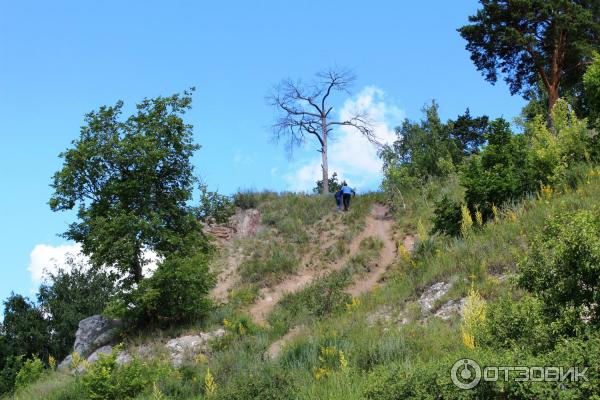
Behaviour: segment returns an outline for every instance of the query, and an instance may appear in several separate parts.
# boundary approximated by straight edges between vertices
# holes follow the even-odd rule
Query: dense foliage
[[[330,193],[334,193],[341,189],[341,182],[339,182],[337,172],[333,172],[333,173],[330,178],[329,176],[328,183],[328,188]],[[317,180],[315,188],[313,188],[313,193],[318,194],[322,194],[323,192],[323,181],[321,180]]]
[[[425,180],[432,177],[445,177],[454,171],[456,166],[467,156],[478,153],[485,140],[485,134],[488,128],[488,116],[472,118],[469,109],[455,120],[450,120],[443,124],[439,116],[439,107],[435,101],[423,109],[425,118],[417,124],[406,119],[401,126],[396,128],[397,139],[391,146],[385,145],[380,152],[384,164],[384,178],[383,187],[390,191],[394,186],[404,188],[421,184]]]
[[[54,193],[49,203],[53,211],[69,210],[77,207],[79,221],[71,224],[64,236],[82,244],[82,249],[95,267],[114,266],[121,270],[128,284],[140,282],[142,278],[142,269],[147,262],[144,251],[151,250],[165,256],[184,246],[182,239],[200,231],[198,222],[186,203],[191,197],[195,179],[190,159],[199,146],[192,143],[192,126],[184,122],[183,115],[191,106],[191,95],[186,91],[183,96],[177,95],[147,99],[137,105],[137,113],[121,121],[122,101],[111,107],[103,107],[86,115],[86,124],[81,130],[79,138],[73,142],[73,147],[59,155],[64,161],[62,169],[54,175],[52,186]]]
[[[206,185],[200,185],[200,203],[197,211],[201,220],[204,222],[226,223],[235,212],[235,207],[233,199],[229,196],[223,195],[215,191],[209,191]]]
[[[529,93],[537,87],[543,88],[549,98],[548,109],[552,108],[562,93],[563,88],[581,87],[581,80],[586,68],[586,64],[596,46],[600,32],[600,5],[595,1],[555,0],[480,0],[481,7],[475,15],[469,17],[469,24],[459,28],[460,35],[467,41],[467,48],[476,67],[492,83],[497,81],[499,73],[503,74],[512,94],[521,93],[528,97]]]
[[[114,278],[108,273],[94,269],[90,269],[83,265],[72,260],[67,263],[71,266],[68,272],[62,269],[53,274],[49,274],[46,282],[41,285],[37,296],[39,305],[48,324],[48,328],[51,333],[49,346],[51,354],[58,359],[62,359],[72,351],[75,335],[80,320],[93,315],[100,314],[116,291]]]

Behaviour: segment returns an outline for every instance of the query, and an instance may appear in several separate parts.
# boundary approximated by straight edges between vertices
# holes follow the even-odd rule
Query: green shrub
[[[526,296],[519,300],[506,295],[488,305],[486,312],[486,317],[484,323],[475,334],[476,340],[483,346],[498,349],[520,349],[524,351],[538,353],[552,348],[557,339],[551,334],[543,313],[543,305],[537,298]]]
[[[600,300],[600,221],[598,211],[586,211],[561,214],[550,218],[539,235],[535,238],[529,255],[519,265],[519,283],[521,287],[533,293],[544,303],[546,312],[558,320],[561,314],[573,310],[589,318],[594,323],[600,322],[600,311],[597,306]]]
[[[277,197],[277,193],[265,191],[261,192],[257,192],[249,190],[239,190],[233,197],[233,202],[235,206],[245,210],[247,209],[258,208],[259,204],[269,198]]]
[[[460,236],[461,214],[461,204],[448,198],[445,194],[440,200],[435,203],[434,215],[432,219],[433,225],[433,232],[443,233],[452,236]]]
[[[458,352],[429,361],[416,361],[410,364],[393,364],[379,367],[370,376],[364,395],[365,399],[382,400],[418,399],[524,399],[588,399],[600,395],[600,338],[595,335],[588,339],[570,339],[559,343],[553,351],[539,356],[534,356],[522,351],[490,351],[480,349],[466,352]],[[451,369],[454,363],[464,357],[475,361],[481,366],[535,366],[578,367],[581,372],[587,366],[586,382],[567,380],[563,382],[519,381],[514,380],[520,375],[518,371],[508,371],[509,381],[504,382],[504,375],[500,371],[500,380],[493,382],[483,380],[474,388],[467,390],[460,389],[451,382]]]
[[[338,177],[336,172],[332,172],[334,173],[328,178],[329,193],[334,193],[338,191],[341,187],[341,183],[338,181]],[[316,185],[314,189],[313,187],[313,193],[318,194],[322,194],[323,192],[323,179],[316,181]]]
[[[217,223],[226,223],[235,212],[235,208],[234,201],[228,196],[222,195],[215,191],[208,191],[206,185],[200,185],[200,204],[198,208],[198,213],[201,220],[206,222],[207,220],[212,219]]]
[[[196,321],[206,316],[210,308],[211,304],[208,298],[208,293],[215,283],[215,278],[208,268],[209,255],[201,254],[191,257],[170,257],[162,261],[152,276],[143,280],[132,296],[134,307],[127,312],[138,324],[151,323],[162,325],[171,325],[179,323]]]
[[[8,393],[13,391],[15,385],[16,377],[24,363],[23,356],[6,356],[0,361],[2,364],[2,369],[0,369],[0,394]]]
[[[487,137],[488,143],[481,153],[467,160],[460,173],[460,182],[465,188],[465,200],[469,208],[473,210],[478,205],[484,219],[491,218],[493,205],[500,206],[507,202],[520,199],[529,192],[536,191],[538,183],[530,177],[530,167],[528,163],[527,141],[523,135],[513,136],[508,122],[502,119],[498,119],[490,123],[490,129]]]
[[[16,376],[15,383],[15,388],[17,389],[22,388],[38,380],[44,373],[45,367],[42,361],[38,357],[33,357],[35,358],[26,360]]]
[[[151,390],[153,382],[156,382],[159,378],[167,376],[171,371],[168,365],[157,363],[146,363],[136,358],[126,364],[119,366],[116,360],[121,347],[117,345],[109,355],[100,354],[99,359],[95,362],[91,364],[83,376],[81,381],[89,399],[104,400],[109,400],[132,399],[138,395]]]

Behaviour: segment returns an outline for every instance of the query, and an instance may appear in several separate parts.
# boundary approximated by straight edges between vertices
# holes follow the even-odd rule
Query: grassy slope
[[[454,282],[451,291],[436,304],[463,297],[473,284],[487,300],[492,300],[504,292],[513,290],[508,279],[527,250],[531,239],[540,229],[544,221],[559,213],[580,209],[592,209],[600,195],[600,181],[592,177],[576,191],[564,191],[542,199],[533,197],[503,211],[499,220],[477,229],[466,240],[443,237],[421,237],[412,258],[400,257],[388,276],[386,284],[362,297],[359,303],[349,307],[343,305],[323,314],[313,313],[314,302],[306,301],[301,294],[291,297],[275,309],[269,319],[277,329],[270,329],[254,326],[235,303],[219,308],[204,326],[216,325],[225,318],[245,326],[243,335],[233,329],[225,341],[218,344],[209,362],[210,368],[223,398],[237,398],[230,394],[244,382],[255,381],[266,387],[273,387],[281,396],[291,379],[297,399],[361,399],[369,372],[378,366],[400,363],[409,366],[416,360],[441,358],[449,352],[465,352],[460,337],[458,319],[446,322],[433,318],[426,324],[417,322],[404,325],[367,322],[368,317],[383,309],[399,312],[405,310],[414,319],[421,317],[415,303],[425,286],[438,281]],[[267,224],[275,229],[286,240],[296,240],[300,252],[310,245],[310,240],[304,241],[297,227],[317,225],[329,213],[318,210],[322,206],[328,207],[327,199],[311,198],[296,198],[290,195],[278,205],[263,203],[262,208]],[[432,183],[424,189],[403,194],[405,207],[396,205],[398,227],[417,231],[418,221],[427,229],[433,201],[444,191],[459,196],[460,190],[454,181],[442,186]],[[187,365],[181,372],[181,381],[161,383],[164,393],[174,398],[201,398],[202,382],[207,364]],[[305,329],[286,346],[278,359],[270,361],[264,359],[265,349],[295,323],[302,323]],[[315,379],[315,373],[324,366],[322,349],[328,347],[342,352],[349,366],[342,368],[334,362],[329,378]],[[345,217],[347,223],[357,226],[352,231],[359,232],[361,223],[373,200],[366,199],[364,205],[357,202],[356,215]],[[43,381],[30,387],[26,399],[49,398],[46,392],[39,395],[51,384]],[[70,379],[54,374],[48,378],[54,385],[65,388],[73,385]],[[288,230],[282,220],[292,221],[293,229]],[[284,374],[286,385],[281,386],[280,374]],[[172,385],[183,388],[178,396]],[[309,219],[297,221],[305,215]]]

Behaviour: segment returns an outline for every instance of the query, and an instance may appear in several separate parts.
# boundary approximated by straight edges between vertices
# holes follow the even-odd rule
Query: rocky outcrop
[[[239,209],[236,213],[230,217],[227,223],[218,224],[210,220],[203,227],[204,232],[217,238],[226,241],[254,235],[261,230],[261,213],[256,209],[251,209],[243,210]]]
[[[206,333],[202,332],[197,335],[188,335],[169,340],[165,346],[169,352],[172,365],[178,367],[182,365],[184,361],[194,359],[197,355],[202,354],[207,355],[209,350],[208,344],[211,339],[221,337],[225,335],[224,329],[219,329]]]
[[[78,354],[84,359],[88,359],[93,353],[96,353],[101,349],[105,352],[108,344],[113,344],[117,338],[123,323],[119,320],[111,320],[99,315],[94,315],[80,321],[76,335],[73,351]],[[58,367],[62,369],[68,368],[73,358],[69,355]],[[96,359],[99,356],[96,354]]]
[[[439,282],[432,285],[425,289],[418,301],[418,302],[421,307],[421,313],[425,315],[431,312],[436,302],[445,295],[447,294],[451,287],[451,284],[443,282]]]
[[[443,320],[450,320],[453,316],[457,314],[461,314],[463,309],[466,302],[466,298],[463,298],[459,300],[450,300],[443,304],[434,314],[434,316],[442,319]]]

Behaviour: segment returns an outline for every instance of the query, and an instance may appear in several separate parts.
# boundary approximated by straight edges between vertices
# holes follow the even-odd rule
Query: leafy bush
[[[100,354],[99,358],[96,362],[91,364],[85,373],[82,378],[82,384],[86,392],[89,399],[106,400],[131,399],[142,393],[149,391],[153,384],[158,378],[166,376],[170,373],[170,369],[168,365],[162,364],[151,364],[145,363],[135,358],[129,363],[119,366],[116,361],[118,353],[122,347],[117,345],[109,355]]]
[[[8,393],[13,391],[17,375],[23,365],[24,361],[22,356],[3,356],[0,362],[2,365],[2,369],[0,369],[0,394]]]
[[[600,322],[600,311],[597,306],[600,301],[600,222],[598,210],[592,211],[581,211],[554,216],[547,222],[542,231],[534,240],[530,254],[519,264],[519,285],[541,299],[545,306],[545,311],[555,318],[572,309],[596,323]]]
[[[39,358],[35,357],[32,359],[26,360],[16,376],[15,383],[15,388],[17,389],[22,388],[38,380],[44,373],[45,367],[42,361]]]
[[[593,135],[587,126],[587,119],[579,120],[566,101],[559,99],[553,108],[551,114],[552,124],[550,128],[543,116],[537,116],[525,126],[527,134],[530,138],[531,144],[530,155],[534,180],[544,183],[553,182],[569,167],[578,162],[589,160]]]
[[[134,308],[130,311],[130,315],[138,324],[149,323],[155,323],[161,325],[170,325],[179,323],[196,321],[206,316],[210,308],[210,301],[207,294],[215,284],[215,278],[208,266],[209,256],[201,254],[191,257],[171,257],[162,261],[153,275],[143,281],[133,294],[133,300]]]
[[[235,212],[235,208],[234,201],[228,196],[219,194],[217,191],[208,191],[206,185],[200,185],[200,204],[197,210],[202,221],[206,221],[212,219],[217,223],[226,223]]]
[[[328,181],[329,187],[329,191],[330,193],[334,193],[338,191],[341,187],[341,183],[338,181],[338,177],[336,172],[332,172],[334,173],[329,177]],[[317,187],[313,188],[313,193],[318,194],[322,194],[323,192],[323,180],[321,179],[316,182],[316,186]]]
[[[553,351],[539,356],[534,356],[522,351],[499,351],[475,350],[468,353],[456,353],[429,361],[416,361],[408,365],[393,364],[380,367],[370,376],[364,395],[366,399],[388,400],[411,399],[517,399],[570,399],[597,398],[600,393],[599,375],[600,367],[600,339],[597,334],[587,339],[570,339],[559,343]],[[469,390],[458,389],[451,381],[451,368],[456,361],[465,357],[474,360],[481,366],[562,366],[566,368],[577,366],[581,372],[585,366],[589,368],[586,374],[587,382],[566,380],[562,382],[520,381],[515,380],[519,375],[519,371],[508,371],[508,382],[504,382],[502,371],[499,380],[494,382],[482,380],[477,386]]]
[[[461,184],[466,188],[465,199],[471,210],[478,206],[485,220],[491,217],[493,206],[499,206],[506,202],[519,199],[528,192],[535,190],[537,183],[530,178],[529,173],[527,146],[526,138],[522,135],[513,136],[508,122],[501,118],[491,122],[487,138],[488,144],[481,153],[467,160],[460,173]]]
[[[452,200],[445,194],[440,200],[435,203],[434,215],[432,219],[433,225],[433,232],[443,233],[452,236],[460,236],[461,218],[461,203]]]
[[[247,210],[251,208],[255,208],[259,206],[258,205],[260,198],[260,193],[253,192],[248,190],[244,191],[240,191],[233,195],[233,204],[237,207],[241,208],[243,210]]]
[[[487,306],[485,323],[476,333],[476,339],[482,346],[497,349],[519,349],[525,351],[537,353],[552,348],[556,340],[550,333],[546,319],[543,314],[543,305],[536,297],[526,296],[519,300],[506,295]]]

